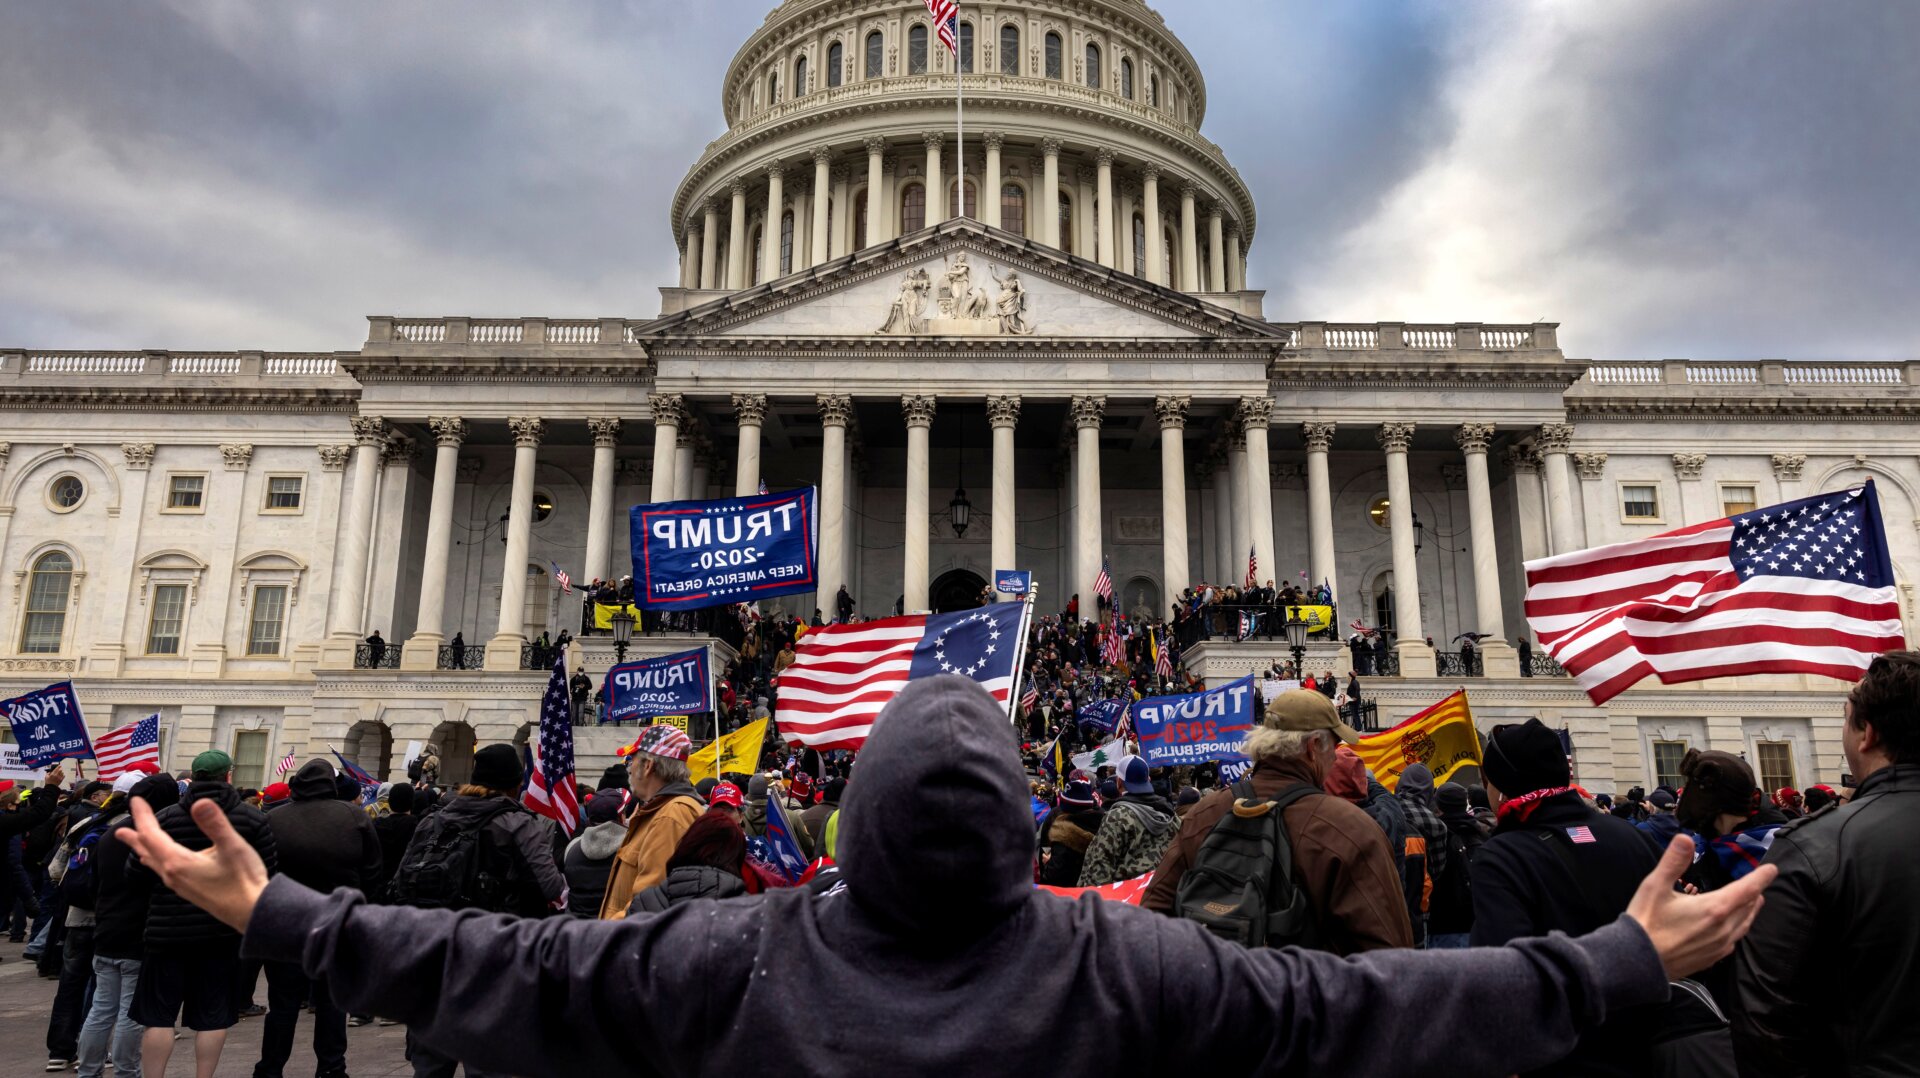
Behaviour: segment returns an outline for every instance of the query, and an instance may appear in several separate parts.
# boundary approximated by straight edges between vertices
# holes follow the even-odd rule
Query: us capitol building
[[[0,679],[6,697],[71,677],[95,734],[158,711],[167,767],[211,745],[234,753],[243,785],[270,782],[273,760],[339,747],[380,776],[396,773],[409,740],[440,744],[456,781],[474,744],[526,737],[547,675],[521,669],[528,639],[581,626],[578,597],[559,594],[550,564],[580,581],[629,573],[626,510],[642,502],[819,485],[821,595],[784,600],[806,614],[846,585],[865,615],[971,605],[996,567],[1033,569],[1044,611],[1085,596],[1107,556],[1123,611],[1158,611],[1195,582],[1239,583],[1252,551],[1263,579],[1332,584],[1339,619],[1395,628],[1399,676],[1364,681],[1389,723],[1466,685],[1481,726],[1533,715],[1569,731],[1577,779],[1597,791],[1672,780],[1686,746],[1745,751],[1766,786],[1840,781],[1839,683],[1779,675],[1635,690],[1598,709],[1540,653],[1521,677],[1523,560],[1639,536],[1877,478],[1909,625],[1920,519],[1919,363],[1573,359],[1557,323],[1337,324],[1268,309],[1245,273],[1261,225],[1247,182],[1203,132],[1207,87],[1188,49],[1138,0],[1028,0],[963,8],[966,140],[956,161],[954,64],[917,0],[787,0],[743,44],[719,88],[728,128],[692,166],[667,209],[681,267],[647,317],[370,316],[362,345],[331,353],[0,350],[0,553],[6,569]],[[1285,642],[1215,640],[1186,655],[1216,683],[1269,665]],[[596,772],[632,731],[580,729],[581,774]],[[606,637],[590,637],[572,658],[597,677],[613,659]],[[394,645],[391,667],[356,668],[375,629]],[[1451,640],[1485,632],[1480,671],[1461,668]],[[1314,644],[1309,671],[1350,668],[1343,647]],[[457,632],[481,669],[445,669]],[[640,653],[694,646],[672,635],[636,640]]]

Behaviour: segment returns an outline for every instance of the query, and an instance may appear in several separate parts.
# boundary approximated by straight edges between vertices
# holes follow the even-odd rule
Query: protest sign
[[[1076,720],[1082,725],[1093,726],[1107,733],[1113,733],[1125,712],[1129,702],[1121,699],[1104,699],[1089,703],[1080,709]]]
[[[609,721],[644,720],[670,715],[680,716],[714,710],[712,695],[712,680],[707,649],[703,647],[684,652],[632,661],[611,667],[605,681]]]
[[[789,492],[730,499],[644,504],[631,509],[631,543],[637,602],[649,610],[695,609],[815,591],[817,587],[817,492],[813,487]]]
[[[1295,679],[1286,679],[1266,678],[1260,681],[1260,690],[1262,703],[1269,703],[1283,692],[1302,687],[1302,681]]]
[[[1031,590],[1031,572],[1015,570],[996,570],[994,575],[996,591],[1004,594],[1025,595]]]
[[[0,703],[0,713],[8,720],[19,748],[21,761],[27,768],[42,768],[61,760],[93,758],[93,751],[82,714],[70,682],[62,682]]]
[[[21,759],[19,745],[0,745],[0,780],[9,780],[17,782],[30,781],[38,781],[41,777],[44,769],[28,768]]]
[[[1169,766],[1215,761],[1236,763],[1245,760],[1239,747],[1256,719],[1254,677],[1250,675],[1223,686],[1198,693],[1150,698],[1139,701],[1133,708],[1133,727],[1141,745],[1141,754],[1151,766]]]

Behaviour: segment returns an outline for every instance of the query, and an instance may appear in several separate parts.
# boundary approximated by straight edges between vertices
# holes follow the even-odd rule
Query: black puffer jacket
[[[129,864],[129,880],[152,887],[144,939],[145,951],[150,954],[202,953],[209,943],[238,948],[239,934],[167,888],[147,866],[135,859]],[[179,804],[161,810],[156,821],[169,837],[190,850],[206,850],[212,842],[202,833],[189,814],[192,804],[209,799],[220,806],[240,836],[256,849],[270,875],[278,873],[278,857],[271,826],[265,813],[241,802],[238,791],[225,781],[195,780]]]
[[[280,869],[296,881],[323,893],[347,886],[369,893],[382,875],[382,852],[372,821],[358,806],[338,799],[334,767],[317,758],[303,765],[290,780],[291,802],[274,810],[270,815],[271,831],[280,861]]]
[[[700,899],[726,899],[745,894],[745,886],[741,877],[712,866],[702,865],[689,865],[671,869],[663,882],[636,894],[629,908],[629,916],[664,912],[669,908]]]
[[[1074,812],[1057,812],[1051,816],[1040,843],[1049,851],[1039,873],[1039,883],[1052,886],[1077,887],[1086,853],[1102,823],[1103,817],[1096,807]]]

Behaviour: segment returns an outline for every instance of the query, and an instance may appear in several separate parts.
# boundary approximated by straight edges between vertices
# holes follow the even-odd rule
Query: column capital
[[[983,134],[982,141],[986,150],[995,151],[1002,149],[1004,145],[1004,134],[999,131],[988,131]]]
[[[1333,423],[1321,423],[1309,422],[1302,425],[1303,438],[1308,452],[1326,453],[1330,450],[1331,442],[1337,430],[1337,425]]]
[[[1539,430],[1538,443],[1540,449],[1544,454],[1566,453],[1569,449],[1575,428],[1570,424],[1560,423],[1542,424]]]
[[[720,197],[716,196],[705,200],[705,213],[709,216],[717,218],[726,211],[726,204]]]
[[[690,426],[676,429],[676,435],[675,444],[678,449],[690,449],[698,446],[700,439],[697,431]]]
[[[944,133],[939,131],[933,131],[924,133],[923,140],[926,147],[930,150],[938,150],[944,145]]]
[[[509,417],[508,424],[517,448],[533,448],[539,445],[544,433],[544,421],[538,417]]]
[[[1162,396],[1155,399],[1154,406],[1156,417],[1162,430],[1183,430],[1186,425],[1191,405],[1191,398],[1187,396]]]
[[[1064,147],[1061,140],[1057,138],[1044,138],[1040,144],[1044,157],[1058,157]]]
[[[779,181],[784,183],[786,172],[786,167],[784,163],[776,160],[766,164],[761,168],[769,182]]]
[[[1111,168],[1116,159],[1116,154],[1110,147],[1102,146],[1096,150],[1095,156],[1097,164],[1102,167]]]
[[[1106,403],[1105,396],[1074,396],[1070,403],[1070,415],[1076,429],[1099,429],[1102,425]]]
[[[735,198],[743,198],[749,191],[751,184],[750,177],[745,174],[734,177],[729,186],[730,192]]]
[[[1590,481],[1601,479],[1609,455],[1604,452],[1578,452],[1572,454],[1573,461],[1581,479]]]
[[[390,435],[381,447],[381,460],[383,465],[406,464],[414,459],[416,447],[415,440],[402,434],[395,433]]]
[[[218,446],[223,456],[225,466],[228,470],[243,471],[248,467],[255,447],[249,443],[226,443]]]
[[[1806,461],[1806,454],[1772,454],[1771,465],[1777,480],[1784,481],[1799,481]]]
[[[1183,201],[1189,201],[1197,199],[1199,192],[1198,184],[1190,180],[1184,180],[1180,182],[1179,191]]]
[[[1224,223],[1225,217],[1225,212],[1224,208],[1220,203],[1216,202],[1211,205],[1208,209],[1208,216],[1210,220],[1218,220]]]
[[[683,424],[686,413],[684,398],[678,394],[655,393],[649,395],[648,400],[652,421],[655,426],[668,426],[677,427]]]
[[[1704,453],[1677,453],[1672,455],[1672,461],[1678,480],[1699,480],[1708,457]]]
[[[1496,428],[1492,423],[1465,423],[1455,430],[1455,438],[1457,445],[1467,454],[1486,453]]]
[[[1530,474],[1537,473],[1542,465],[1541,455],[1534,446],[1526,444],[1515,444],[1507,447],[1504,458],[1508,466],[1513,472]]]
[[[831,147],[826,145],[817,145],[811,149],[810,155],[815,164],[826,163],[830,164],[833,154]]]
[[[590,418],[586,422],[596,448],[611,448],[617,445],[622,430],[622,420],[614,417]]]
[[[988,396],[986,400],[986,409],[992,428],[1013,428],[1017,425],[1022,405],[1022,399],[1017,396]]]
[[[1467,470],[1465,464],[1443,464],[1441,469],[1443,488],[1450,490],[1457,490],[1467,485]]]
[[[484,469],[484,463],[480,458],[468,457],[463,457],[458,460],[456,468],[456,474],[459,481],[470,484],[478,480]]]
[[[929,428],[932,422],[937,408],[936,399],[933,395],[906,395],[901,398],[903,413],[908,427]]]
[[[887,145],[887,141],[884,137],[872,136],[864,140],[864,147],[870,155],[879,155],[885,152]]]
[[[1229,455],[1236,452],[1245,454],[1247,447],[1247,442],[1245,428],[1235,423],[1228,433],[1225,442],[1227,451]]]
[[[1271,397],[1242,397],[1236,407],[1234,415],[1236,421],[1243,429],[1249,427],[1259,427],[1264,428],[1270,425],[1274,402]]]
[[[460,446],[469,434],[468,426],[461,417],[429,417],[429,427],[434,437],[437,446]]]
[[[768,409],[768,397],[763,394],[733,394],[732,401],[740,425],[758,427],[763,425]]]
[[[820,412],[823,426],[848,427],[853,417],[853,402],[851,396],[822,394],[816,397],[816,402]]]
[[[1162,170],[1155,164],[1146,164],[1141,167],[1140,172],[1143,184],[1152,184],[1157,187],[1158,181]]]
[[[850,183],[853,176],[852,166],[843,163],[832,167],[830,178],[833,185],[838,185]]]
[[[121,448],[127,467],[131,470],[145,471],[150,468],[156,449],[155,443],[147,442],[145,443],[122,443]]]
[[[378,447],[384,442],[388,426],[383,418],[376,416],[354,416],[350,421],[352,431],[357,445],[365,447]]]
[[[882,165],[883,175],[892,175],[897,174],[899,165],[898,160],[894,155],[888,155],[882,158]]]
[[[316,448],[324,471],[342,471],[348,462],[353,446],[342,444],[340,445],[321,445]],[[133,466],[131,458],[129,458],[129,467]]]
[[[1381,424],[1377,431],[1377,439],[1382,449],[1389,453],[1404,453],[1408,451],[1412,437],[1416,429],[1416,424],[1409,422],[1391,422]]]

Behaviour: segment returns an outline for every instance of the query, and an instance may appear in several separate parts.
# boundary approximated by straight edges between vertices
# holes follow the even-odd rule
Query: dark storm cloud
[[[1904,53],[1920,36],[1920,5],[1897,3],[1484,2],[1182,0],[1160,6],[1209,76],[1208,136],[1223,146],[1253,188],[1261,213],[1252,274],[1274,318],[1563,321],[1568,350],[1590,356],[1734,355],[1907,357],[1920,350],[1911,297],[1920,281],[1920,83]],[[117,4],[20,0],[0,14],[0,343],[38,347],[350,348],[369,313],[647,315],[677,275],[665,208],[683,172],[721,130],[718,83],[734,50],[766,15],[768,0],[268,4],[215,0]]]

